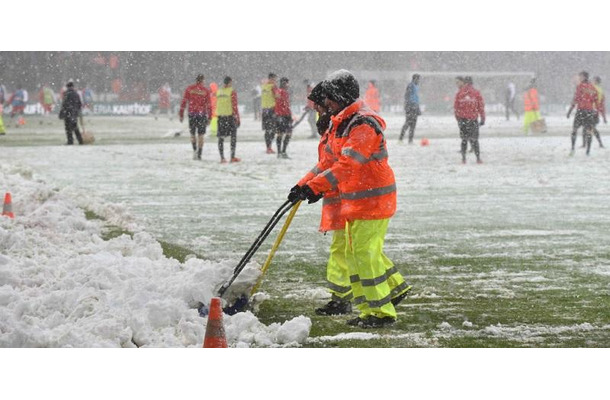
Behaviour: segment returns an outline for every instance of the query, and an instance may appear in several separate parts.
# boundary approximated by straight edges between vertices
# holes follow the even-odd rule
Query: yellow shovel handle
[[[295,214],[301,203],[301,200],[294,205],[287,218],[266,260],[261,269],[261,274],[257,282],[250,292],[252,296],[258,289],[262,281],[262,278],[266,272],[275,254],[275,253],[283,239],[284,236]]]

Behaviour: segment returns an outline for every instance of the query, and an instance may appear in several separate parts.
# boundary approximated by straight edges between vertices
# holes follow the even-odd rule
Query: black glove
[[[301,199],[302,188],[298,185],[295,185],[290,191],[288,195],[288,199],[291,203],[295,203]]]
[[[485,120],[484,119],[480,121],[479,126],[483,126],[485,124]]]
[[[315,194],[311,188],[307,185],[305,185],[301,187],[301,191],[300,196],[301,200],[308,200],[308,204],[311,204],[316,202],[322,198],[323,194],[322,193],[318,194]]]
[[[567,119],[571,118],[570,117],[570,114],[572,113],[568,112],[567,115]]]

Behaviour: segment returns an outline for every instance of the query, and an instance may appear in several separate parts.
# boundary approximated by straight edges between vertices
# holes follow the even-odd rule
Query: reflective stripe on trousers
[[[327,283],[334,300],[348,300],[352,299],[352,290],[349,278],[348,268],[346,258],[346,250],[347,246],[345,230],[334,230],[330,247],[330,254],[327,266]]]
[[[346,236],[348,240],[346,255],[353,293],[354,301],[360,312],[360,318],[365,318],[371,315],[382,317],[389,316],[396,319],[396,312],[391,302],[392,294],[388,279],[384,279],[387,271],[393,268],[393,264],[383,253],[383,247],[389,219],[379,220],[358,220],[347,222],[346,227]],[[398,272],[389,274],[395,281],[395,288],[403,284],[393,275],[400,275]],[[400,280],[405,281],[400,276]]]

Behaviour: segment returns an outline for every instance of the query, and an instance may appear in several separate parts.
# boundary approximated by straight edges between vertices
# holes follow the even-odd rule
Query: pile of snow
[[[164,257],[160,244],[137,224],[123,207],[106,203],[69,188],[57,189],[34,179],[29,168],[0,164],[0,191],[12,193],[15,219],[0,216],[0,347],[200,347],[203,341],[207,319],[199,316],[197,309],[201,304],[208,304],[217,287],[231,275],[234,265],[191,258],[183,263]],[[307,340],[312,321],[301,316],[281,324],[264,325],[250,312],[223,317],[228,344],[235,347],[264,346],[299,346]],[[134,232],[134,236],[124,235],[107,241],[102,239],[104,224],[112,224]],[[84,209],[91,210],[106,220],[86,219]],[[255,268],[247,268],[244,275],[256,279]]]

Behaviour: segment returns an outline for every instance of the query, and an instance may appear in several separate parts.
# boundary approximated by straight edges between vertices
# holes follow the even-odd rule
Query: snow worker
[[[360,312],[359,317],[346,321],[348,325],[369,328],[383,327],[395,323],[397,316],[395,307],[407,294],[410,287],[383,252],[384,241],[389,221],[396,211],[396,187],[394,174],[388,163],[387,145],[383,134],[386,122],[359,100],[359,84],[350,71],[340,70],[331,74],[323,83],[326,107],[331,115],[327,134],[328,140],[324,147],[324,155],[313,170],[292,188],[288,197],[291,201],[306,200],[312,204],[327,194],[321,228],[340,230],[344,220],[343,239],[340,234],[334,235],[331,256],[341,255],[342,245],[348,272],[335,272],[337,277],[329,279],[336,298],[316,313],[327,315],[347,313],[350,308],[344,303],[351,298]],[[343,268],[341,258],[335,258],[337,271]],[[339,200],[340,206],[332,207]],[[332,196],[334,190],[339,196]],[[351,293],[346,289],[349,284]]]
[[[194,160],[201,160],[202,149],[204,142],[204,135],[206,131],[206,127],[210,124],[212,111],[210,97],[210,91],[204,86],[204,74],[199,74],[196,78],[196,83],[186,88],[181,102],[179,113],[179,121],[183,122],[186,105],[188,102],[188,117],[190,134]],[[196,141],[195,137],[196,132],[198,136]]]
[[[485,123],[484,101],[479,91],[472,86],[473,81],[471,77],[457,77],[456,82],[458,89],[454,103],[454,111],[455,117],[458,123],[461,141],[461,147],[462,163],[466,164],[466,152],[469,141],[477,157],[477,163],[481,164],[479,141],[479,126],[483,126]],[[480,123],[478,119],[480,116]]]
[[[536,79],[532,78],[524,94],[524,121],[523,130],[525,134],[529,133],[530,126],[532,123],[541,119],[540,113],[539,96],[536,86]]]
[[[0,135],[5,135],[6,133],[3,120],[3,105],[1,101],[0,104]]]
[[[262,93],[261,91],[262,123],[262,128],[264,131],[264,137],[267,150],[266,151],[267,154],[271,154],[275,153],[272,148],[272,144],[276,131],[276,120],[274,111],[275,107],[276,99],[275,95],[276,91],[276,81],[277,75],[273,73],[268,73],[268,79],[261,87]]]
[[[280,80],[279,88],[275,88],[275,95],[276,101],[274,111],[276,118],[276,142],[278,158],[288,159],[289,158],[286,152],[288,144],[292,135],[292,126],[293,120],[290,101],[289,84],[289,79],[283,76]]]
[[[374,112],[379,113],[381,108],[380,103],[380,96],[378,88],[376,86],[376,80],[370,80],[367,89],[365,93],[364,103]]]
[[[345,218],[341,216],[341,201],[338,189],[333,189],[324,193],[320,226],[319,231],[324,232],[333,231],[326,271],[328,287],[331,294],[331,300],[326,305],[315,310],[317,315],[335,315],[350,314],[352,310],[351,302],[353,298],[346,257]],[[326,97],[323,86],[323,81],[315,86],[307,97],[308,101],[312,102],[312,109],[318,113],[318,118],[316,126],[320,139],[318,146],[318,162],[315,167],[304,176],[297,184],[296,188],[304,186],[321,171],[321,166],[332,164],[332,157],[329,139],[330,133],[329,129],[331,113],[325,105]],[[293,195],[291,200],[298,198]]]
[[[595,127],[595,118],[598,111],[598,93],[595,87],[589,81],[589,73],[583,70],[579,75],[580,84],[578,85],[572,102],[567,114],[568,120],[575,106],[577,109],[573,125],[571,137],[571,150],[570,155],[574,154],[577,135],[577,130],[582,126],[584,130],[585,142],[587,147],[586,154],[589,155],[590,151],[593,130]]]
[[[82,105],[80,97],[74,88],[74,81],[69,81],[66,86],[67,89],[64,93],[59,118],[64,120],[67,141],[66,145],[73,145],[73,134],[75,135],[79,144],[82,145],[83,141],[81,134],[78,127],[78,117],[80,116]]]
[[[236,155],[236,145],[237,129],[240,125],[240,118],[238,106],[237,94],[232,86],[232,78],[227,76],[223,81],[223,87],[217,90],[216,99],[217,97],[216,112],[218,120],[218,129],[217,133],[218,141],[218,147],[221,159],[220,162],[225,163],[227,162],[224,156],[224,141],[225,137],[230,137],[231,152],[231,156],[230,160],[232,163],[242,161]]]

